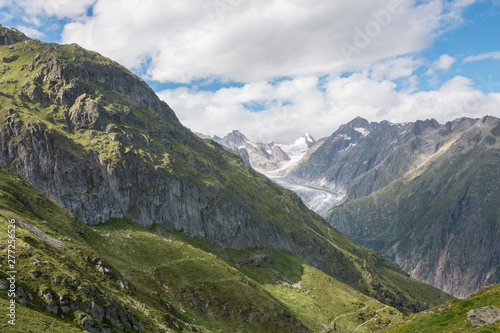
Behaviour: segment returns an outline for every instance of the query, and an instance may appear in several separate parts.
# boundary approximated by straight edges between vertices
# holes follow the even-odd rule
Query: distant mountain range
[[[500,202],[500,156],[500,120],[493,117],[478,119],[461,118],[444,124],[431,120],[394,124],[387,121],[376,123],[359,117],[343,125],[330,136],[308,146],[274,170],[260,170],[267,176],[283,186],[297,192],[308,207],[325,216],[330,224],[360,244],[375,249],[398,263],[416,279],[428,282],[458,297],[464,297],[487,284],[500,282],[499,272],[500,256],[499,240]],[[291,156],[290,150],[281,145],[282,150]]]
[[[272,142],[268,143],[253,142],[238,130],[235,130],[222,138],[215,136],[210,136],[199,133],[194,133],[204,139],[208,138],[220,144],[226,149],[241,156],[244,162],[249,166],[262,173],[266,173],[279,170],[284,170],[289,166],[298,161],[316,142],[309,134],[305,134],[290,145],[286,145]]]
[[[311,135],[306,133],[290,144],[270,143],[255,143],[248,139],[245,135],[235,130],[222,138],[213,135],[213,137],[199,133],[195,133],[201,138],[210,139],[220,144],[227,150],[239,155],[247,165],[264,174],[278,184],[297,193],[308,207],[319,214],[324,214],[337,203],[342,201],[345,195],[342,192],[306,182],[299,178],[293,180],[287,177],[287,172],[309,152],[313,147],[320,146],[324,139],[318,143]]]

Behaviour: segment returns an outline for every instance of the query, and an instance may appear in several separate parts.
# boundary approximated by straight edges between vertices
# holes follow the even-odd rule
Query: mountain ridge
[[[381,251],[385,256],[396,261],[416,279],[428,282],[458,297],[465,297],[486,284],[495,283],[498,279],[499,250],[495,244],[499,236],[498,221],[500,214],[496,198],[499,188],[494,175],[498,172],[500,146],[496,138],[500,135],[500,120],[494,117],[486,116],[478,120],[460,119],[442,126],[444,137],[435,147],[435,152],[413,164],[413,169],[409,169],[404,176],[364,197],[354,199],[334,208],[326,215],[327,221],[359,243]]]

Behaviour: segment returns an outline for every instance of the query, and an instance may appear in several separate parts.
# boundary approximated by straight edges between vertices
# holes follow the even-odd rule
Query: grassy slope
[[[464,300],[456,299],[451,301],[440,307],[440,312],[437,307],[430,310],[407,317],[403,323],[391,327],[384,331],[393,333],[416,332],[426,332],[430,333],[439,332],[500,332],[500,322],[482,326],[473,325],[467,322],[467,312],[471,310],[487,306],[495,306],[500,308],[500,285],[497,284],[483,289],[479,291],[475,294]]]
[[[0,317],[1,320],[0,325],[0,332],[16,332],[37,333],[41,332],[68,333],[75,333],[82,332],[81,328],[76,327],[70,323],[65,322],[59,318],[55,318],[48,315],[27,307],[17,305],[16,310],[16,319],[14,327],[6,321],[11,319],[6,317],[3,313]],[[0,297],[0,308],[6,309],[9,304],[9,300]]]
[[[117,219],[98,226],[89,227],[79,222],[66,211],[49,201],[17,177],[0,173],[0,244],[6,244],[6,220],[11,218],[24,221],[39,228],[51,237],[65,239],[65,248],[56,250],[18,224],[16,254],[22,256],[16,264],[19,271],[17,284],[33,295],[35,299],[25,308],[18,305],[18,319],[16,329],[33,330],[40,328],[54,332],[78,331],[78,317],[83,311],[56,316],[47,313],[39,292],[47,287],[55,294],[64,294],[82,302],[86,297],[78,293],[74,286],[66,287],[53,281],[54,276],[71,277],[84,285],[93,285],[98,291],[96,295],[103,293],[125,304],[141,323],[145,332],[164,326],[176,331],[180,327],[189,330],[198,327],[204,331],[259,332],[298,331],[301,322],[313,331],[320,331],[331,324],[336,317],[346,314],[335,321],[336,327],[351,327],[371,318],[375,311],[385,306],[301,261],[293,254],[277,251],[270,256],[272,262],[264,267],[256,267],[247,261],[262,250],[237,251],[227,250],[230,260],[207,251],[218,251],[209,244],[178,232],[170,232],[158,225],[147,229],[129,220]],[[88,259],[99,255],[112,269],[116,278],[109,279],[100,274]],[[51,272],[33,280],[27,273],[37,269],[35,259],[52,263]],[[402,315],[396,310],[379,317],[385,322],[397,322]],[[6,276],[5,246],[2,251],[0,276]],[[125,281],[124,276],[129,282],[130,294],[119,285]],[[371,321],[361,329],[375,328]],[[13,331],[11,326],[3,326],[2,331]],[[2,292],[1,303],[6,303],[6,296]]]

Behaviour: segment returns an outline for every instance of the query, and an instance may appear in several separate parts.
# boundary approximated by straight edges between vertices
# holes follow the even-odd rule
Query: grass
[[[378,329],[381,325],[399,322],[404,316],[393,307],[388,307],[383,304],[352,289],[343,288],[343,284],[330,276],[308,265],[304,265],[304,273],[300,280],[293,284],[284,283],[280,284],[266,284],[266,289],[277,298],[282,300],[300,320],[314,332],[327,332],[331,330],[335,330],[344,332],[353,331],[360,325],[375,317],[377,310],[382,310],[375,320],[364,325],[360,332],[368,332]]]
[[[409,316],[400,324],[391,327],[384,331],[393,333],[414,332],[430,333],[439,332],[500,332],[500,326],[499,322],[484,326],[472,325],[467,320],[467,313],[471,310],[491,305],[500,308],[500,285],[495,285],[482,289],[477,293],[464,300],[457,299],[451,301],[440,307],[431,308],[431,310]]]
[[[94,242],[93,246],[103,253],[113,266],[122,271],[130,267],[125,274],[128,280],[134,285],[142,285],[139,294],[148,296],[153,294],[161,285],[160,295],[172,304],[180,304],[186,318],[212,330],[223,327],[229,331],[237,331],[241,327],[230,309],[239,308],[248,312],[248,324],[256,325],[260,320],[260,313],[278,312],[298,319],[313,331],[320,331],[322,327],[317,320],[328,326],[331,313],[345,314],[354,308],[343,303],[359,304],[365,301],[368,305],[366,311],[361,311],[352,316],[346,316],[336,327],[344,327],[356,317],[354,324],[358,323],[359,314],[383,308],[383,304],[358,292],[324,273],[306,264],[291,253],[276,250],[269,256],[261,249],[252,249],[244,251],[225,249],[225,253],[230,257],[230,261],[226,261],[215,255],[196,248],[189,244],[199,242],[189,236],[190,242],[184,242],[177,232],[172,233],[158,226],[149,231],[131,221],[113,220],[99,226],[91,227],[95,234],[91,237]],[[298,305],[289,298],[295,289],[291,286],[296,283],[303,284],[302,297]],[[262,324],[253,329],[264,332],[283,329]],[[199,317],[205,307],[210,307],[214,319]],[[393,308],[393,314],[386,316],[392,323],[403,316]],[[185,301],[196,296],[197,301],[195,306]],[[215,318],[224,318],[223,324]],[[369,324],[366,329],[375,327]],[[122,261],[125,254],[127,261]],[[147,298],[140,301],[147,302]]]
[[[5,311],[0,317],[1,318],[0,327],[0,331],[7,333],[15,333],[19,332],[34,333],[44,332],[65,333],[77,333],[82,331],[80,328],[56,318],[47,315],[35,310],[17,304],[16,309],[16,316],[15,325],[11,325],[6,321],[11,320],[4,314],[9,303],[8,299],[0,298],[0,308]]]

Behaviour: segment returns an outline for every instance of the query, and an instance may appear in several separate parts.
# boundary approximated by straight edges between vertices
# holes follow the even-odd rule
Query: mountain
[[[302,136],[289,145],[279,145],[283,151],[287,153],[290,156],[300,156],[300,157],[304,156],[311,147],[315,144],[316,144],[316,140],[309,134],[307,133]]]
[[[228,150],[241,156],[244,162],[249,166],[260,172],[264,172],[272,170],[278,169],[282,162],[290,160],[290,158],[279,146],[272,143],[254,143],[237,130],[235,130],[222,138],[216,136],[212,137],[197,133],[198,136],[202,138],[209,138],[220,144]]]
[[[325,139],[323,139],[318,142],[309,134],[305,134],[290,145],[279,145],[290,157],[289,161],[281,163],[279,169],[264,172],[262,173],[281,186],[291,190],[298,194],[308,208],[321,215],[326,213],[332,206],[332,202],[336,202],[342,199],[343,194],[338,191],[329,189],[318,185],[310,184],[301,178],[290,179],[286,173],[295,166],[307,154],[318,148],[323,143]]]
[[[227,151],[211,140],[200,139],[180,123],[172,110],[139,78],[115,62],[75,45],[48,44],[27,38],[16,30],[0,27],[1,72],[0,89],[0,165],[3,171],[2,218],[18,220],[20,261],[18,302],[29,306],[18,310],[31,316],[23,319],[51,331],[50,325],[58,325],[60,331],[66,331],[66,326],[98,333],[124,329],[130,331],[142,327],[147,331],[213,330],[267,332],[321,330],[317,325],[353,325],[359,320],[369,320],[371,311],[382,310],[381,302],[406,314],[448,301],[450,296],[427,284],[412,280],[395,264],[374,251],[358,246],[305,206],[296,194],[284,189],[245,165],[240,157]],[[5,262],[7,250],[4,246],[0,273],[3,279],[9,276]],[[342,324],[345,319],[332,318],[332,313],[347,318],[353,313],[360,316]],[[393,319],[394,311],[390,310],[385,316]]]
[[[336,190],[343,195],[339,201],[332,203],[332,207],[346,200],[364,196],[385,186],[402,176],[417,164],[430,157],[435,151],[436,145],[452,132],[471,125],[474,120],[466,119],[460,119],[443,127],[434,120],[418,121],[414,123],[394,124],[386,121],[378,123],[368,121],[359,117],[342,126],[329,137],[310,150],[301,161],[288,171],[287,175],[289,179]]]
[[[337,176],[336,180],[343,179],[351,183],[346,195],[354,199],[332,209],[326,216],[328,222],[360,244],[373,248],[400,264],[413,278],[430,283],[439,288],[458,297],[465,297],[486,284],[500,282],[499,268],[500,210],[500,184],[498,180],[500,169],[500,120],[494,117],[485,117],[481,119],[460,119],[440,126],[433,120],[404,125],[386,125],[390,134],[391,127],[402,133],[397,136],[385,138],[385,142],[395,139],[395,145],[386,147],[381,142],[382,150],[368,150],[363,158],[370,158],[365,165],[358,151],[349,161],[344,153],[339,153],[339,161],[336,165],[350,161],[351,171],[338,173],[345,178]],[[356,148],[364,144],[360,140]]]

